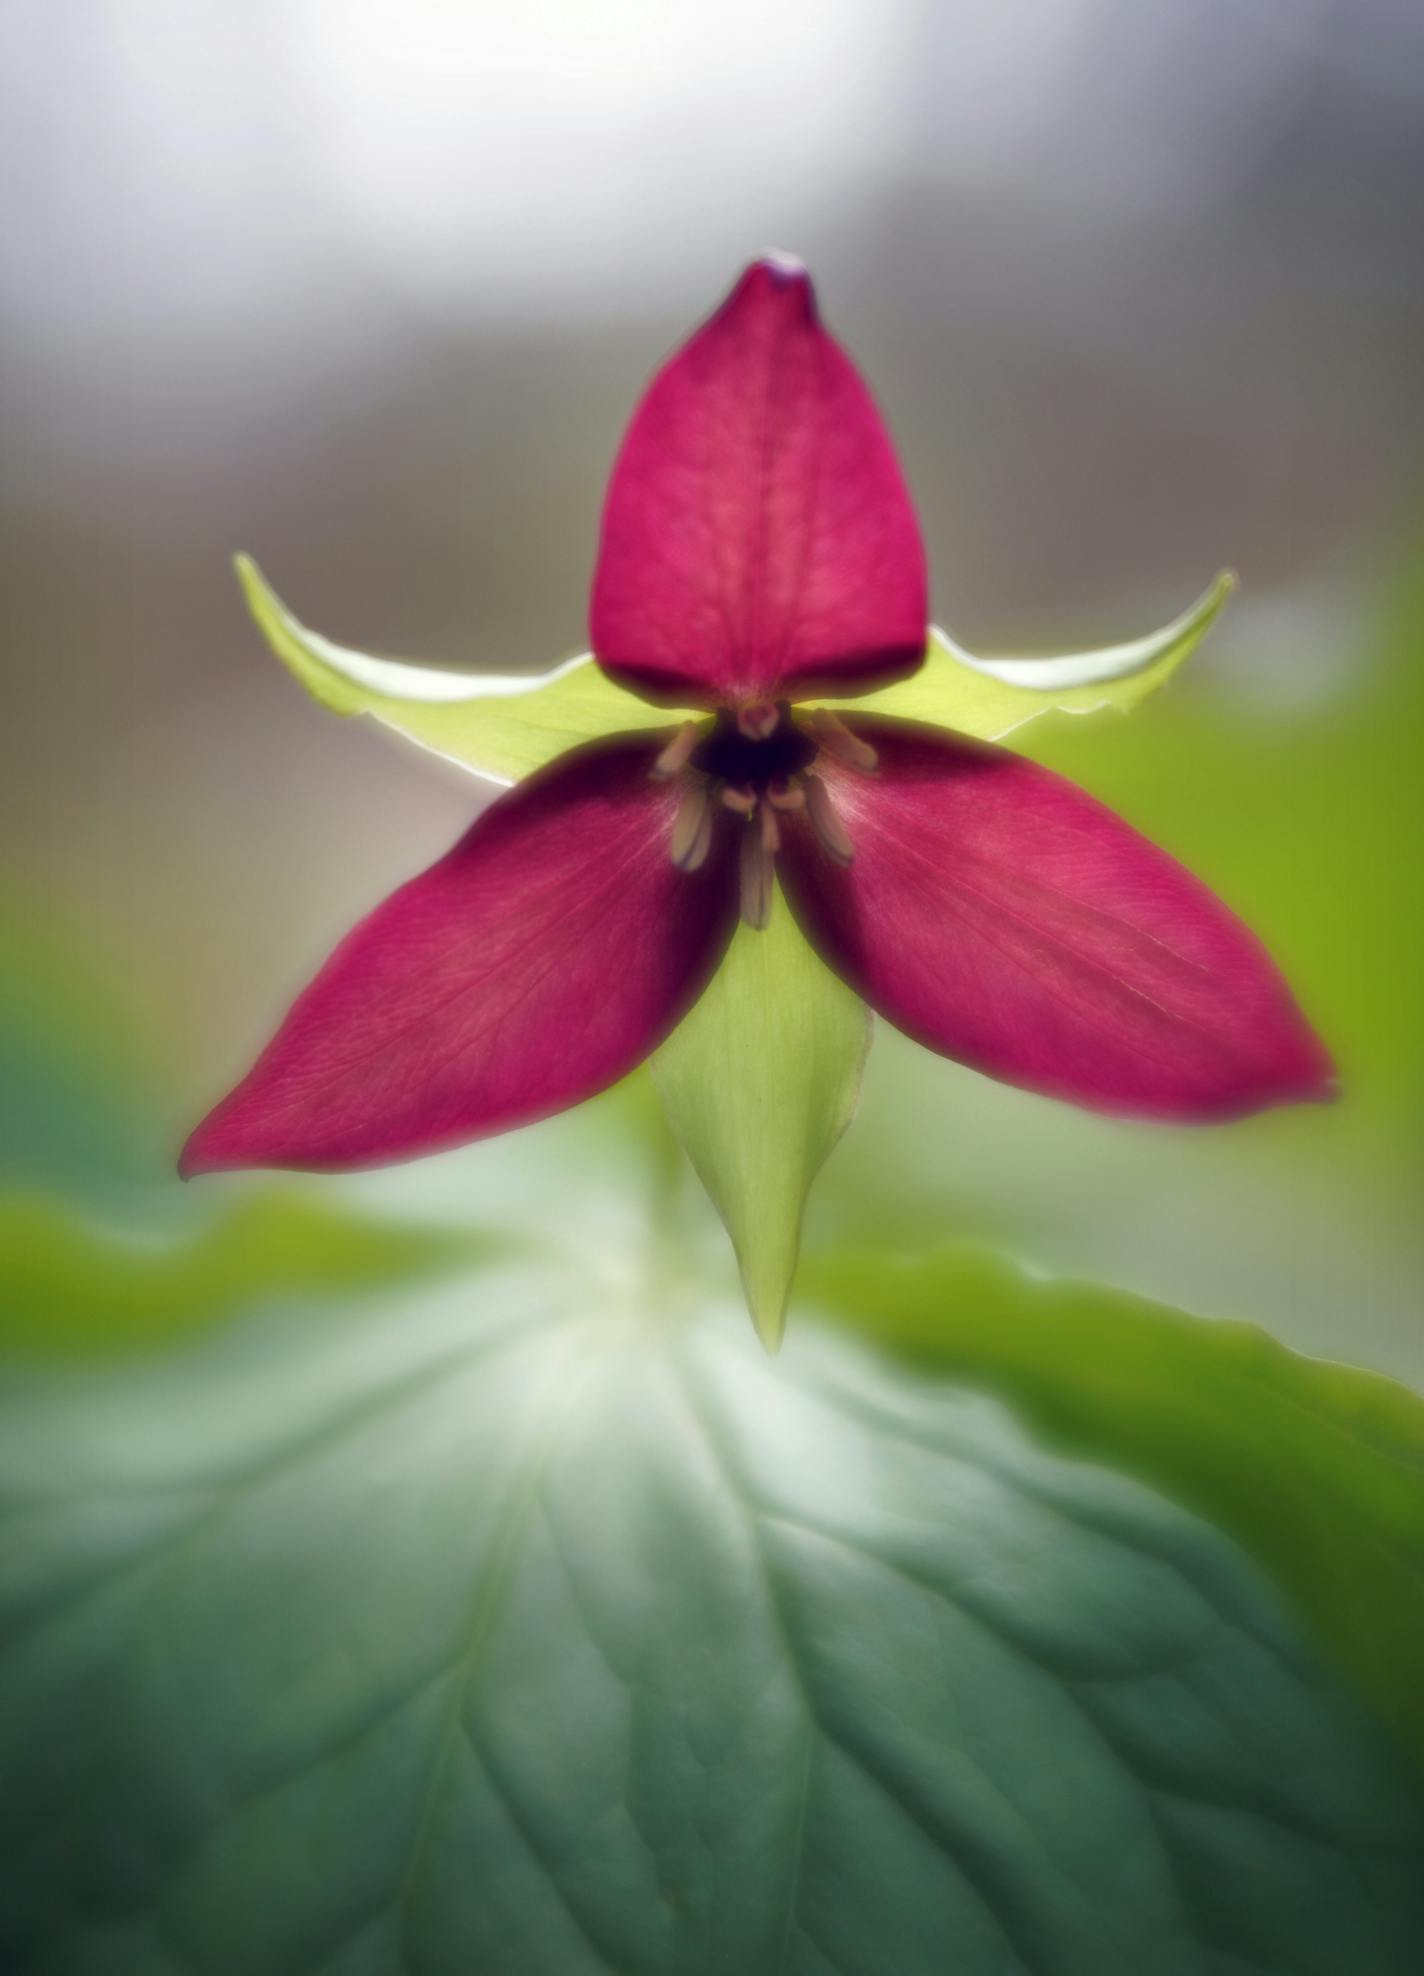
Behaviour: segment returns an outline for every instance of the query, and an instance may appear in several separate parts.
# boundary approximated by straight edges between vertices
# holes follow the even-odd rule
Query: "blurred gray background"
[[[1128,637],[1166,620],[1224,563],[1246,580],[1230,629],[1197,661],[1203,685],[1289,724],[1349,698],[1373,659],[1372,611],[1417,524],[1424,379],[1424,8],[1415,0],[819,0],[692,5],[566,0],[5,0],[0,7],[0,540],[7,613],[2,779],[11,949],[59,945],[106,1029],[142,1054],[174,1130],[244,1064],[289,994],[356,914],[446,845],[471,813],[473,788],[373,731],[324,716],[265,658],[241,611],[228,558],[248,548],[307,622],[368,649],[501,669],[543,666],[579,648],[602,483],[624,420],[651,368],[762,247],[792,248],[812,265],[829,319],[870,376],[900,439],[931,549],[936,617],[981,648]],[[1029,1251],[1282,1323],[1304,1342],[1417,1368],[1417,1261],[1404,1233],[1371,1279],[1369,1336],[1332,1328],[1365,1249],[1267,1171],[1165,1146],[1091,1122],[1081,1128],[942,1069],[945,1202],[973,1228],[1036,1156],[1020,1232]],[[867,1112],[891,1116],[894,1065]],[[1267,1257],[1246,1222],[1277,1216]],[[1160,1205],[1165,1188],[1198,1189],[1184,1210]]]

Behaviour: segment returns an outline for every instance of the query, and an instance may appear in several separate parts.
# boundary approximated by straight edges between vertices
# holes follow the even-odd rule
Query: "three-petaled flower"
[[[447,856],[396,892],[337,948],[244,1081],[198,1126],[183,1155],[184,1172],[259,1165],[333,1171],[391,1161],[491,1134],[569,1107],[621,1078],[664,1041],[705,990],[741,920],[764,927],[779,883],[798,925],[832,970],[890,1022],[923,1044],[1001,1079],[1107,1112],[1207,1120],[1329,1094],[1330,1062],[1257,939],[1197,880],[1079,789],[1019,756],[952,731],[853,707],[923,664],[929,620],[919,525],[890,440],[859,373],[821,325],[810,281],[800,266],[769,259],[752,265],[722,306],[653,380],[624,440],[608,491],[591,610],[591,648],[602,671],[635,697],[685,716],[651,728],[645,703],[628,729],[566,750],[495,801]]]

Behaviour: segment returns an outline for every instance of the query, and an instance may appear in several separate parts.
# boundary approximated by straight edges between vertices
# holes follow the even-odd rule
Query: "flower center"
[[[713,730],[698,744],[690,758],[692,768],[723,783],[762,794],[772,782],[782,782],[809,766],[818,752],[817,743],[791,720],[788,704],[780,704],[776,726],[762,738],[753,738],[743,731],[736,714],[724,710],[718,714]]]
[[[681,794],[669,844],[672,861],[683,871],[697,870],[708,857],[715,829],[735,818],[742,828],[740,847],[741,913],[749,926],[765,927],[774,895],[774,866],[784,822],[801,812],[825,853],[840,864],[850,864],[854,850],[826,782],[815,770],[826,757],[861,774],[876,772],[876,751],[827,709],[812,710],[799,725],[785,701],[718,713],[709,732],[688,721],[664,748],[651,772],[658,780],[677,780]]]

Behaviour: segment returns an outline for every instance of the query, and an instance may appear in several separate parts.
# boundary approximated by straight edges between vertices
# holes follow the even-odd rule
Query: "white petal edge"
[[[591,653],[581,653],[544,672],[518,675],[474,674],[381,657],[346,648],[301,623],[274,592],[251,557],[241,553],[233,559],[249,608],[270,635],[284,633],[305,657],[328,668],[357,687],[377,695],[433,703],[451,703],[516,696],[537,691],[593,662]]]
[[[1114,682],[1150,668],[1187,640],[1199,639],[1237,586],[1238,578],[1232,570],[1221,571],[1202,595],[1173,621],[1152,634],[1111,647],[1057,656],[974,656],[939,626],[931,627],[931,636],[953,659],[969,669],[1000,682],[1030,691],[1055,692],[1070,688]]]
[[[608,680],[588,654],[581,654],[543,673],[510,675],[452,671],[353,651],[307,628],[287,609],[249,556],[234,559],[249,612],[277,658],[319,703],[342,716],[366,714],[405,739],[487,781],[507,787],[574,746],[615,732],[668,727],[676,716],[639,700]]]

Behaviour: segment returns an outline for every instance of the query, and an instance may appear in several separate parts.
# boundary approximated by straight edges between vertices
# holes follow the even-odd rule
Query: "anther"
[[[805,794],[798,778],[771,781],[767,790],[767,800],[774,810],[788,813],[801,810],[805,805]]]
[[[878,768],[878,755],[874,748],[855,734],[839,717],[828,709],[818,708],[809,713],[809,726],[825,752],[844,765],[863,773],[872,773]]]
[[[759,814],[759,824],[761,841],[764,848],[770,856],[774,857],[780,848],[781,834],[776,813],[768,803],[762,803]]]
[[[769,920],[773,896],[774,876],[774,857],[767,847],[760,830],[749,827],[742,834],[740,862],[740,913],[747,925],[757,930],[764,930]]]
[[[758,799],[756,793],[749,785],[723,785],[721,792],[721,800],[724,806],[735,813],[745,817],[750,817],[756,808]]]
[[[672,829],[670,850],[673,864],[685,873],[695,871],[705,862],[711,845],[714,814],[709,785],[705,778],[700,777],[688,784],[682,795]]]
[[[818,776],[808,773],[803,777],[809,818],[817,837],[826,853],[841,864],[850,864],[854,855],[853,846],[831,796],[823,781]]]
[[[699,733],[698,724],[690,721],[683,724],[657,757],[651,771],[653,777],[660,780],[669,779],[679,773],[688,763],[698,743]]]
[[[739,709],[737,715],[737,726],[740,733],[750,740],[764,740],[774,732],[781,718],[779,706],[772,702],[760,702]]]

